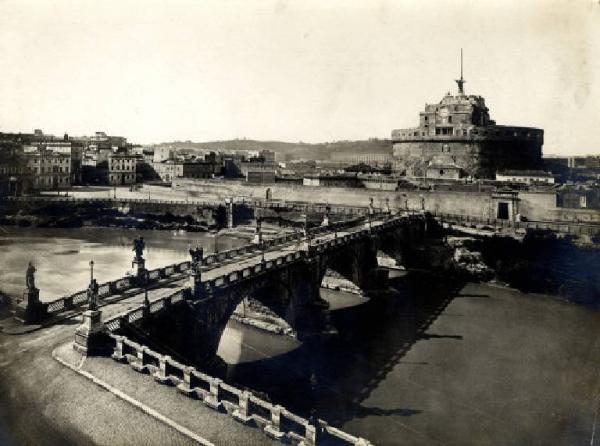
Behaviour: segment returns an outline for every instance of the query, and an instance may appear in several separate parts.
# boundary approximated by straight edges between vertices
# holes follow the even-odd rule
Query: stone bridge
[[[179,288],[169,295],[141,305],[126,312],[105,320],[104,324],[108,332],[152,340],[173,350],[190,353],[189,361],[199,365],[215,355],[223,331],[236,306],[246,297],[255,298],[274,312],[294,328],[301,338],[327,330],[328,305],[320,296],[320,287],[325,271],[329,268],[336,271],[362,288],[374,288],[385,282],[377,263],[377,252],[381,250],[392,257],[399,257],[403,250],[425,238],[428,226],[426,217],[415,215],[377,217],[349,228],[331,230],[311,235],[292,244],[284,244],[270,251],[264,251],[232,263],[211,268],[199,267],[191,274],[189,286]]]

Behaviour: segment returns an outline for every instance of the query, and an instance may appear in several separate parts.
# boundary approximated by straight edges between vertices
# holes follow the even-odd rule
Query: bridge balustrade
[[[241,390],[218,379],[207,375],[189,366],[179,363],[169,356],[161,354],[124,336],[111,334],[114,344],[112,358],[118,362],[127,363],[138,372],[150,372],[156,381],[163,384],[174,384],[180,392],[191,397],[196,397],[207,406],[217,409],[224,407],[227,413],[236,419],[246,423],[252,420],[259,426],[264,428],[266,434],[284,440],[302,441],[319,446],[321,444],[357,445],[370,446],[369,442],[332,427],[322,420],[317,420],[322,434],[317,436],[315,427],[307,420],[278,405],[265,401],[246,390]]]
[[[80,305],[84,303],[87,303],[88,297],[87,289],[83,291],[80,291],[70,296],[71,298],[71,304],[74,306]]]
[[[49,314],[58,313],[73,308],[86,302],[88,297],[85,289],[68,296],[62,297],[44,304]],[[204,257],[202,264],[206,266],[214,266],[218,262],[232,259],[242,254],[260,251],[261,247],[254,245],[244,245],[244,246],[221,252],[217,255],[213,254]],[[104,283],[99,285],[99,297],[104,298],[112,294],[116,294],[133,288],[137,286],[132,277],[124,277],[117,280]],[[173,276],[177,272],[185,272],[191,268],[191,261],[186,261],[149,271],[149,278],[154,281],[160,278]],[[363,229],[350,233],[328,242],[326,248],[331,247],[357,239],[368,234],[369,230]],[[317,234],[332,231],[336,228],[347,228],[359,222],[364,222],[363,217],[346,222],[340,222],[330,226],[311,229],[309,234]],[[267,246],[276,246],[290,241],[303,239],[303,235],[299,233],[287,234],[267,241]],[[290,257],[286,255],[285,260],[269,261],[263,266],[256,266],[252,271],[256,273],[290,261]],[[393,222],[389,221],[374,226],[378,227],[391,225],[398,222],[398,217]],[[294,261],[304,254],[300,252],[295,252]],[[310,252],[315,252],[314,244],[309,247]],[[323,243],[316,240],[315,244],[319,245]],[[411,214],[408,218],[418,218]],[[249,277],[246,272],[243,277]]]
[[[513,222],[506,220],[485,218],[459,214],[433,213],[432,215],[443,220],[454,221],[460,223],[476,223],[505,228],[545,230],[549,230],[563,233],[579,235],[588,235],[592,236],[596,234],[600,233],[600,225],[596,225],[573,223],[555,222],[539,221]]]
[[[165,267],[164,272],[165,270],[165,276],[169,276],[175,273],[175,267],[172,265],[169,266]]]
[[[130,324],[134,322],[143,318],[144,314],[144,310],[143,308],[139,308],[132,311],[127,314],[127,322]]]

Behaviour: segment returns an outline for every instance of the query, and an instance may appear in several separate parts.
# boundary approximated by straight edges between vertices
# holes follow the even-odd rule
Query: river
[[[307,417],[314,406],[317,415],[355,435],[363,436],[378,445],[485,444],[590,444],[600,386],[597,359],[600,355],[600,313],[553,298],[482,284],[467,284],[456,288],[448,281],[432,275],[410,273],[391,281],[392,292],[388,297],[360,298],[355,295],[323,290],[321,295],[331,303],[331,320],[338,336],[305,344],[284,336],[273,335],[230,321],[221,340],[218,353],[227,365],[222,374],[227,381],[259,391],[278,403]],[[90,259],[94,259],[99,281],[118,278],[131,266],[131,241],[140,234],[146,238],[148,266],[152,268],[186,259],[188,244],[204,243],[210,252],[215,237],[209,234],[175,234],[168,232],[98,228],[50,229],[1,228],[0,289],[13,294],[21,291],[26,263],[32,258],[38,270],[36,279],[43,296],[59,296],[86,287]],[[240,239],[219,237],[220,249],[243,243]]]

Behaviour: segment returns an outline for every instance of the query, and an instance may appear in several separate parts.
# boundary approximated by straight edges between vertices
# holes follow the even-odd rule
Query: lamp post
[[[150,301],[149,303],[148,292],[149,274],[149,270],[145,270],[144,277],[144,306],[149,312]]]
[[[90,267],[90,282],[94,281],[93,280],[93,272],[94,262],[92,259],[89,263]]]

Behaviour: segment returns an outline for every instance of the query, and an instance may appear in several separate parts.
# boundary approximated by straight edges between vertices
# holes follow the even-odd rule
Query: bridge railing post
[[[278,405],[272,406],[270,411],[271,419],[269,423],[265,428],[265,433],[270,436],[277,439],[281,439],[285,434],[281,430],[281,418],[282,406]]]
[[[161,384],[165,384],[169,382],[169,377],[167,368],[168,366],[168,362],[170,358],[167,354],[158,358],[159,362],[159,366],[157,371],[153,375],[154,379]]]
[[[136,350],[136,359],[131,363],[130,364],[133,369],[139,372],[144,372],[145,360],[145,351],[146,347],[144,346],[139,346]]]
[[[213,409],[218,410],[221,408],[222,404],[219,400],[219,391],[221,380],[217,378],[214,378],[209,381],[209,392],[204,398],[204,403]]]
[[[252,418],[250,412],[250,392],[246,391],[242,391],[238,397],[238,408],[233,411],[232,416],[237,420],[243,423],[247,423],[251,421]]]
[[[176,387],[179,391],[185,394],[190,395],[194,392],[192,384],[192,377],[193,379],[192,371],[195,369],[192,367],[185,367],[183,370],[183,381]]]
[[[115,341],[115,346],[113,352],[111,356],[114,360],[121,362],[125,360],[124,349],[124,337],[117,335],[113,335],[115,336],[112,336]]]
[[[316,446],[317,444],[317,428],[309,422],[305,424],[305,432],[303,444],[307,446]]]

